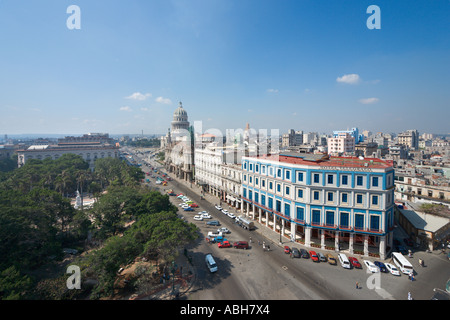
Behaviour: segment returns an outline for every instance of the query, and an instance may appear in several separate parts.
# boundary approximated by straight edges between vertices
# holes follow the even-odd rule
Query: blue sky
[[[181,100],[191,122],[202,121],[204,130],[214,128],[221,130],[243,128],[247,122],[255,129],[279,129],[282,134],[290,129],[328,133],[353,127],[376,132],[399,132],[410,129],[433,133],[450,133],[450,0],[421,1],[349,0],[345,1],[317,0],[72,0],[0,0],[0,134],[45,133],[81,134],[89,132],[128,133],[166,133],[174,112]],[[370,16],[366,11],[370,5],[378,5],[381,10],[381,30],[369,30],[365,23]],[[66,11],[70,5],[77,5],[81,11],[81,30],[68,30],[66,20],[71,16]]]

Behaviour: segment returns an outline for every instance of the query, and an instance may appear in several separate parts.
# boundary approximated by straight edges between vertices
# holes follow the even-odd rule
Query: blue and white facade
[[[334,158],[308,161],[300,156],[278,156],[252,157],[242,157],[242,192],[243,208],[247,215],[293,241],[302,243],[306,246],[332,250],[346,250],[350,253],[360,253],[366,255],[375,254],[384,260],[388,246],[392,248],[394,217],[394,169],[390,163],[377,159]]]

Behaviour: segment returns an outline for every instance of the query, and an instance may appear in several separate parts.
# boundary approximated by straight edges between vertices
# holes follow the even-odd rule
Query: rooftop
[[[328,167],[359,168],[386,169],[393,167],[393,162],[376,158],[350,157],[335,157],[324,154],[314,154],[292,153],[287,152],[278,154],[256,156],[251,158],[267,160],[285,163],[301,165],[309,165]]]

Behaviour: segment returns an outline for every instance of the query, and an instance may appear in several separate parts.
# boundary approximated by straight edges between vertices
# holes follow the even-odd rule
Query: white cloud
[[[267,92],[270,93],[277,93],[280,91],[277,89],[267,89]]]
[[[133,110],[128,106],[123,106],[122,108],[121,106],[119,110],[122,111],[126,111],[130,112]]]
[[[353,84],[358,84],[360,81],[361,80],[358,74],[347,74],[340,77],[339,77],[335,80],[340,83]]]
[[[149,108],[145,107],[143,107],[139,110],[144,111],[149,111]]]
[[[156,102],[164,104],[170,104],[173,102],[170,99],[161,97],[159,97],[155,99]]]
[[[152,94],[150,93],[143,94],[139,92],[136,92],[131,95],[125,98],[127,99],[143,101],[152,96]]]
[[[360,99],[359,102],[363,104],[373,104],[378,102],[380,100],[377,98],[374,97],[370,98]]]

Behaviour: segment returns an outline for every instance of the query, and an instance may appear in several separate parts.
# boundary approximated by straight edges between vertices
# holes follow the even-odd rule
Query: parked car
[[[195,203],[191,203],[193,204],[190,204],[190,207],[196,208],[200,207]]]
[[[300,255],[299,249],[298,249],[294,247],[293,247],[291,251],[291,257],[294,258],[298,258],[302,257]]]
[[[220,211],[222,210],[222,207],[218,205],[216,205],[215,208]]]
[[[396,276],[400,276],[400,274],[399,270],[396,268],[397,267],[389,263],[386,263],[385,265],[387,270],[388,270],[389,274],[390,272],[391,274]]]
[[[230,232],[226,227],[222,227],[216,230],[219,232],[226,233],[230,233]]]
[[[309,255],[307,251],[304,249],[300,249],[300,254],[302,258],[309,259]]]
[[[211,237],[221,237],[222,235],[222,233],[220,232],[208,232],[208,235],[206,236]]]
[[[374,264],[379,268],[381,272],[387,273],[388,271],[385,264],[379,261],[374,261]]]
[[[236,216],[232,213],[228,213],[228,217],[232,218],[233,220]]]
[[[228,215],[229,211],[228,213],[228,210],[224,209],[220,210],[223,211],[221,212]]]
[[[409,238],[405,238],[403,239],[405,244],[408,246],[412,247],[413,245],[413,241]]]
[[[363,260],[363,262],[366,266],[369,271],[373,273],[375,273],[379,272],[379,268],[372,262],[367,260]]]
[[[284,253],[288,254],[292,251],[291,250],[289,246],[284,246]]]
[[[349,257],[348,259],[353,267],[358,269],[362,269],[362,267],[360,263],[357,259],[358,258],[353,257]]]
[[[212,220],[207,222],[206,221],[206,225],[219,226],[220,226],[220,222],[216,220]]]
[[[227,240],[225,241],[219,242],[218,244],[218,248],[227,248],[232,247],[231,243]]]
[[[332,254],[328,253],[327,252],[326,257],[327,259],[329,264],[333,265],[337,265],[337,261],[335,257]]]
[[[203,214],[199,214],[201,215],[203,219],[211,219],[212,218],[211,215],[210,215],[207,213],[201,213]]]
[[[244,241],[236,241],[238,242],[234,242],[233,247],[237,249],[240,248],[244,249],[248,249],[249,245],[248,247],[248,242]]]
[[[193,218],[194,220],[201,221],[203,220],[203,217],[199,215],[195,215]]]
[[[194,211],[194,209],[190,207],[186,207],[188,208],[185,208],[182,210],[187,211]]]
[[[317,254],[319,258],[319,260],[323,262],[327,262],[327,257],[326,259],[325,255],[320,252],[317,253]]]
[[[320,262],[316,252],[314,251],[309,251],[309,253],[313,262]]]

